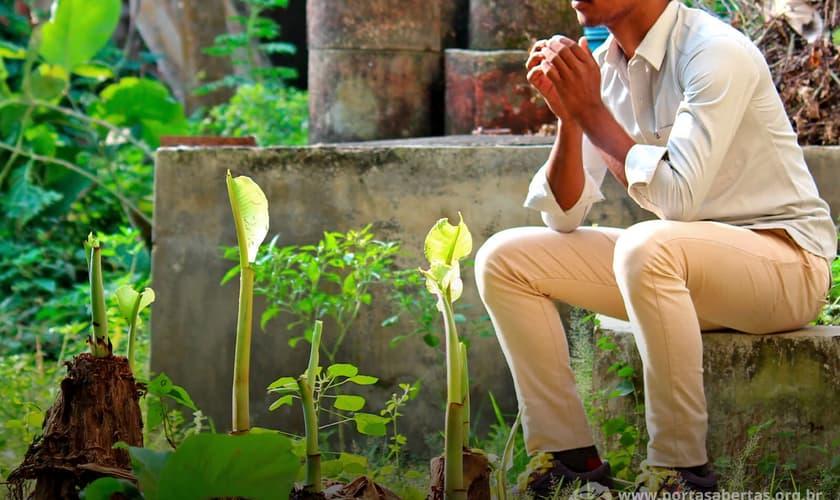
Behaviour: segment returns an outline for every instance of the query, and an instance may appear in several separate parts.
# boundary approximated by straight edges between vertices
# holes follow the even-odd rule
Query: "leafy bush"
[[[229,103],[221,104],[210,109],[193,127],[195,135],[249,136],[253,135],[261,146],[284,145],[306,145],[308,140],[308,94],[304,91],[276,84],[253,83],[240,85]]]

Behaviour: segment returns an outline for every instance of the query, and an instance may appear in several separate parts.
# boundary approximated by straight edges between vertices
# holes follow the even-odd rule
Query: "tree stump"
[[[86,352],[66,363],[68,371],[55,402],[45,415],[43,434],[31,444],[22,464],[9,475],[12,498],[23,498],[23,488],[25,480],[36,480],[36,486],[31,498],[36,500],[71,499],[78,497],[78,492],[93,480],[104,476],[131,477],[130,457],[126,449],[114,449],[113,445],[119,441],[135,447],[143,446],[142,417],[139,405],[141,390],[131,372],[126,358],[113,356],[97,358]]]
[[[489,500],[491,496],[489,480],[490,476],[490,468],[488,459],[484,454],[463,450],[463,463],[464,485],[467,489],[467,500]],[[441,455],[432,459],[430,467],[431,471],[431,492],[427,500],[443,500],[445,489],[445,456]]]

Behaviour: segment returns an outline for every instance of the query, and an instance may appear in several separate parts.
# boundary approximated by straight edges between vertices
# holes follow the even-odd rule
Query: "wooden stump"
[[[113,356],[97,358],[87,353],[78,356],[71,362],[66,363],[68,371],[55,402],[45,415],[43,434],[32,443],[21,465],[11,473],[8,480],[12,487],[12,498],[22,498],[24,480],[36,480],[36,488],[31,498],[36,500],[71,499],[78,497],[78,491],[92,481],[102,476],[131,477],[130,457],[125,449],[113,449],[114,443],[123,442],[131,446],[143,447],[142,417],[139,405],[141,390],[129,368],[126,358]]]
[[[490,468],[488,458],[483,454],[465,450],[463,454],[463,464],[464,484],[467,489],[467,499],[472,500],[489,500],[491,496],[489,480],[490,476]],[[430,465],[431,473],[431,492],[427,500],[443,500],[445,489],[445,456],[440,456],[433,458]]]

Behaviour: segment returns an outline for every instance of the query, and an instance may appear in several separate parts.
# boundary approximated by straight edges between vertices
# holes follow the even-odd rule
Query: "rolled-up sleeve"
[[[643,208],[652,212],[662,219],[677,220],[694,220],[704,201],[729,149],[758,79],[758,66],[755,53],[744,42],[728,37],[717,37],[709,40],[681,69],[680,79],[684,84],[683,99],[679,106],[665,147],[637,144],[631,148],[625,160],[625,173],[628,183],[628,195]]]
[[[563,210],[557,202],[549,184],[546,173],[547,164],[543,165],[532,178],[524,205],[527,208],[540,211],[543,222],[552,229],[562,232],[570,232],[580,226],[594,203],[604,200],[600,187],[604,174],[605,167],[599,157],[593,157],[591,144],[584,140],[584,163],[588,168],[584,168],[585,181],[580,197],[576,203],[567,210]]]

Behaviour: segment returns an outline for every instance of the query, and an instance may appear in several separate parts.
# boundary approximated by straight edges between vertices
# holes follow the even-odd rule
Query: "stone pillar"
[[[510,49],[527,50],[534,41],[556,34],[562,34],[578,40],[582,33],[576,14],[569,2],[556,0],[470,0],[469,37],[469,48],[477,50]]]
[[[524,65],[526,51],[519,50],[506,50],[486,51],[447,49],[445,53],[446,97],[446,118],[445,129],[447,135],[469,134],[480,127],[486,132],[490,129],[495,129],[499,132],[518,134],[533,132],[542,124],[553,123],[555,118],[542,99],[526,80]]]
[[[307,21],[309,54],[310,142],[337,142],[427,136],[443,128],[434,122],[442,104],[441,17],[439,3],[403,2],[395,0],[370,0],[363,2],[348,0],[307,0]]]

